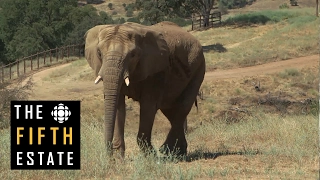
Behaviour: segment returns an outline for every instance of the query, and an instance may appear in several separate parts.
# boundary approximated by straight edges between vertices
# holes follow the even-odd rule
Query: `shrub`
[[[228,8],[224,5],[221,3],[219,3],[218,8],[222,15],[223,14],[227,14],[228,12]]]
[[[168,19],[166,20],[174,23],[175,23],[180,26],[183,27],[181,26],[186,26],[191,24],[192,20],[186,20],[182,18],[178,17],[176,18]]]
[[[132,17],[133,18],[129,18],[128,17],[127,22],[131,22],[140,23],[140,20],[138,18]]]
[[[290,76],[293,77],[291,76],[296,76],[300,75],[299,71],[296,69],[290,68],[292,69],[285,69],[285,71],[279,73],[279,76],[282,78],[289,78]]]
[[[278,7],[281,9],[289,9],[289,7],[287,3],[285,3],[281,5]]]
[[[298,4],[297,0],[290,0],[291,7],[292,6],[297,6]]]
[[[133,15],[133,10],[131,8],[127,10],[126,15],[128,17],[132,17]]]
[[[284,9],[285,10],[266,10],[257,12],[253,12],[245,14],[241,14],[231,17],[230,17],[224,21],[227,24],[264,24],[268,22],[271,22],[276,23],[284,20],[287,19],[297,18],[294,22],[302,17],[311,22],[315,20],[317,18],[310,17],[310,15],[303,12],[297,11],[288,10]]]
[[[32,78],[29,78],[29,79],[25,85],[21,85],[24,79],[20,78],[16,84],[12,84],[10,88],[7,86],[10,84],[6,83],[0,84],[0,129],[8,128],[10,125],[10,109],[11,101],[16,100],[27,100],[28,97],[30,93],[31,88],[33,87]]]
[[[126,12],[127,11],[130,9],[135,10],[136,8],[134,4],[129,4],[124,7]]]
[[[112,9],[113,5],[112,3],[109,3],[108,6],[111,11],[113,8]]]
[[[112,14],[113,15],[117,15],[118,14],[117,11],[113,11]]]
[[[247,1],[248,0],[220,0],[219,2],[219,6],[223,6],[229,9],[240,8],[245,7],[249,2],[249,1],[251,1],[251,5],[252,4],[252,0],[251,0]]]
[[[114,23],[117,24],[122,24],[126,22],[124,18],[119,18],[115,20]]]

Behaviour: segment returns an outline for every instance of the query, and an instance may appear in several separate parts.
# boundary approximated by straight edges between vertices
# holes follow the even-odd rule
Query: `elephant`
[[[98,25],[88,30],[84,35],[85,43],[85,57],[89,65],[94,71],[96,76],[95,83],[103,82],[104,111],[105,112],[104,121],[104,137],[108,154],[112,156],[112,151],[118,151],[123,158],[125,154],[124,127],[126,115],[125,108],[125,96],[139,102],[140,110],[139,128],[137,138],[137,142],[140,149],[144,152],[155,149],[151,143],[151,134],[156,113],[159,109],[170,122],[171,128],[164,143],[161,147],[163,153],[167,154],[171,152],[176,151],[178,155],[186,155],[187,151],[187,142],[185,137],[184,128],[186,124],[186,119],[197,97],[199,90],[204,78],[206,65],[202,47],[199,41],[192,35],[174,23],[164,21],[151,26],[146,26],[131,22],[113,25]]]

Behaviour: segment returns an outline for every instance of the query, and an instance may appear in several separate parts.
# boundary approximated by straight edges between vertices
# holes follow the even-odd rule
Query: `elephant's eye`
[[[132,58],[135,57],[136,53],[137,52],[133,51],[132,50],[131,55]]]
[[[101,52],[98,48],[97,53],[99,58],[100,57],[101,59]]]
[[[133,49],[135,50],[131,51],[131,55],[132,59],[133,57],[137,57],[139,54],[139,50],[137,49]]]

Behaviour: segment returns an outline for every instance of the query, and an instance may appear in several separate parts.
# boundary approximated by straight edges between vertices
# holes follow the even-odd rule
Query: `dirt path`
[[[269,74],[283,71],[284,70],[290,68],[301,69],[307,67],[312,67],[319,66],[319,55],[311,55],[313,56],[309,56],[291,59],[283,61],[273,62],[249,67],[232,69],[224,70],[218,70],[210,72],[206,72],[205,76],[205,80],[221,79],[238,78],[248,76],[260,75],[265,74]],[[35,83],[41,80],[41,78],[47,76],[51,73],[56,70],[61,69],[69,65],[70,63],[66,64],[65,64],[44,70],[34,74],[33,76],[33,80]]]
[[[290,68],[300,69],[308,67],[318,67],[319,65],[319,55],[313,55],[311,56],[303,57],[291,59],[283,61],[274,62],[261,65],[253,66],[249,67],[232,69],[226,70],[218,70],[210,72],[206,72],[205,76],[205,80],[208,81],[209,80],[220,79],[239,78],[247,76],[252,76],[265,74],[269,74],[283,71],[284,70]]]
[[[37,73],[33,74],[33,81],[35,85],[33,95],[31,95],[30,99],[38,100],[55,99],[78,99],[86,95],[101,94],[102,84],[94,85],[93,81],[88,80],[74,81],[74,77],[78,76],[84,70],[81,68],[77,69],[73,72],[66,78],[57,79],[56,77],[53,82],[50,78],[51,73],[57,71],[66,67],[70,65],[70,63],[43,70]],[[254,76],[273,73],[280,72],[286,69],[291,68],[299,69],[307,67],[318,67],[319,65],[318,61],[319,57],[318,55],[309,56],[282,61],[269,63],[250,67],[240,68],[225,70],[218,70],[210,72],[206,72],[205,77],[205,81],[210,81],[218,79],[224,79],[239,78],[249,76]]]

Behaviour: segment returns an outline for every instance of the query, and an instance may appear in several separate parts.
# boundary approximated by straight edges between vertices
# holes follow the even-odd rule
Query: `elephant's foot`
[[[157,154],[155,148],[152,146],[150,140],[149,142],[145,140],[144,141],[138,138],[137,141],[139,147],[141,151],[142,152],[143,152],[145,156],[156,156]]]
[[[113,151],[113,155],[119,157],[124,158],[125,154],[125,147],[124,143],[121,143],[121,141],[114,141],[113,144],[113,149],[112,147]]]
[[[161,146],[160,151],[162,153],[166,155],[183,156],[187,154],[187,142],[183,133],[178,137],[177,134],[173,134],[171,130],[167,138],[167,139],[163,145]],[[175,135],[177,136],[174,136]]]
[[[183,156],[187,154],[187,145],[186,141],[184,142],[180,142],[184,140],[177,140],[176,139],[176,143],[170,142],[165,142],[161,147],[159,151],[163,154],[167,155],[168,156]]]

